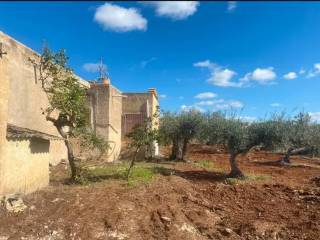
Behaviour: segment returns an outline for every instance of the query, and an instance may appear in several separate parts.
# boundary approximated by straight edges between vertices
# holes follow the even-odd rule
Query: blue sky
[[[54,51],[63,48],[67,50],[71,65],[77,74],[88,80],[97,79],[96,65],[102,57],[108,68],[112,83],[122,91],[145,91],[151,87],[156,87],[161,97],[161,108],[168,110],[176,110],[193,107],[205,110],[216,110],[241,109],[241,116],[249,118],[262,117],[271,112],[285,110],[290,113],[295,109],[311,112],[315,119],[320,119],[320,29],[318,25],[320,21],[320,2],[181,2],[177,3],[157,2],[150,3],[132,2],[0,2],[0,30],[10,35],[26,45],[40,52],[44,39]]]

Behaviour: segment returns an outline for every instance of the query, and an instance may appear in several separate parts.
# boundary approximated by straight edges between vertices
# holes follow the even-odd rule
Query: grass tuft
[[[197,166],[203,168],[207,170],[211,170],[214,169],[214,165],[212,161],[206,160],[200,160],[202,161],[198,161],[194,164]]]
[[[257,175],[251,174],[241,178],[226,178],[225,183],[231,185],[235,185],[242,184],[247,182],[260,181],[264,181],[272,179],[270,175]]]
[[[83,177],[82,184],[88,184],[94,182],[100,182],[106,180],[127,180],[127,171],[129,167],[129,162],[117,164],[110,164],[105,166],[86,169],[85,173]],[[133,168],[129,178],[128,182],[127,182],[129,186],[136,186],[140,184],[146,184],[152,181],[157,174],[166,175],[172,175],[173,170],[163,167],[153,163],[137,162]]]

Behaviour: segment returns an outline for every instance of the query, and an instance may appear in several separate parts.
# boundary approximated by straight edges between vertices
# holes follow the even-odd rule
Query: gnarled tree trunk
[[[64,126],[68,126],[71,128],[72,128],[72,124],[70,122],[66,122],[60,115],[57,120],[53,118],[48,115],[46,118],[47,120],[52,122],[57,129],[60,134],[64,140],[65,145],[67,149],[68,159],[69,164],[71,171],[71,181],[75,182],[80,175],[80,172],[78,171],[78,167],[76,166],[75,159],[73,152],[73,149],[68,137],[68,135],[63,129]]]
[[[233,178],[237,178],[244,177],[244,175],[238,166],[236,159],[238,155],[239,154],[231,153],[229,158],[231,170],[228,176],[229,177]]]
[[[186,137],[183,142],[182,156],[182,160],[185,161],[185,157],[187,152],[188,143],[189,141]]]
[[[75,182],[79,176],[78,169],[75,162],[75,158],[74,156],[72,147],[70,141],[67,139],[65,139],[64,142],[67,148],[68,158],[69,163],[71,171],[71,180]]]
[[[170,158],[170,160],[175,160],[177,156],[178,144],[178,140],[176,139],[174,139],[172,144],[172,148]]]
[[[183,140],[179,139],[175,139],[173,142],[171,155],[170,156],[170,160],[181,161],[185,161],[185,157],[187,149],[188,140],[186,139]]]
[[[307,147],[302,147],[300,148],[295,148],[297,149],[291,148],[289,148],[287,152],[281,161],[282,164],[290,164],[291,162],[292,161],[290,159],[291,155],[297,154],[303,152],[307,150]]]
[[[176,160],[177,161],[184,161],[183,148],[183,141],[179,140],[177,144]]]

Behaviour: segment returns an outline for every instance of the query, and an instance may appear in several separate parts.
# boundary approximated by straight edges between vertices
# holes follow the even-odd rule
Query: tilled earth
[[[255,181],[244,181],[236,185],[227,184],[224,172],[228,173],[228,154],[215,151],[205,146],[192,146],[187,158],[194,161],[207,160],[213,162],[214,170],[209,171],[190,163],[162,163],[161,165],[174,170],[172,174],[159,176],[149,184],[144,184],[134,187],[129,187],[121,180],[108,180],[88,186],[68,186],[57,180],[45,189],[29,195],[25,196],[23,200],[28,207],[22,214],[9,214],[0,209],[0,240],[5,239],[130,239],[170,239],[174,240],[185,239],[311,239],[320,240],[320,186],[311,180],[320,174],[320,163],[316,160],[310,160],[299,157],[293,157],[294,167],[276,165],[275,161],[280,159],[281,155],[263,152],[254,152],[240,158],[240,166],[246,174],[265,175],[271,176],[265,180]]]

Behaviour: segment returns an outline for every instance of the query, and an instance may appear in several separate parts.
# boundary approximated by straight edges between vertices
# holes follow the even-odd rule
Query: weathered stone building
[[[0,31],[0,41],[3,51],[7,54],[1,54],[0,62],[1,68],[0,74],[1,102],[1,131],[0,140],[1,144],[0,151],[0,195],[15,192],[21,192],[25,193],[33,191],[47,185],[49,180],[49,162],[53,163],[65,158],[67,153],[63,142],[59,134],[54,126],[46,120],[42,112],[48,105],[48,100],[46,95],[42,89],[41,83],[37,81],[36,70],[29,60],[31,58],[35,59],[39,56],[37,53],[10,37]]]
[[[47,94],[42,90],[42,83],[38,80],[39,76],[38,70],[29,60],[39,58],[39,54],[0,31],[0,196],[11,193],[30,193],[49,184],[49,163],[54,165],[67,158],[67,151],[63,140],[52,123],[46,120],[42,111],[48,107]],[[129,93],[123,94],[106,79],[100,83],[88,82],[78,78],[79,83],[88,89],[88,104],[90,111],[90,122],[94,131],[109,143],[110,147],[102,160],[113,161],[119,157],[121,146],[121,137],[125,126],[130,126],[125,128],[126,134],[137,122],[128,125],[128,119],[134,114],[144,117],[153,115],[158,104],[157,95],[155,89],[150,89],[148,93]]]
[[[91,125],[96,134],[103,137],[109,144],[110,147],[104,155],[104,159],[108,161],[114,161],[119,157],[121,149],[121,123],[122,105],[122,101],[123,95],[118,89],[111,85],[109,79],[105,79],[98,83],[92,83],[88,92],[89,97],[90,113],[90,119]]]
[[[152,117],[154,127],[158,127],[158,118],[154,116],[158,110],[159,106],[158,95],[156,89],[151,88],[145,93],[122,93],[126,96],[123,100],[122,109],[122,139],[124,139],[127,134],[131,131],[133,127],[142,123],[146,117]],[[158,155],[159,152],[157,143],[155,143],[155,150],[154,155]]]

